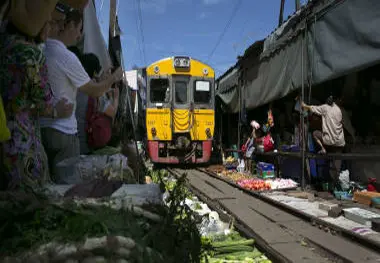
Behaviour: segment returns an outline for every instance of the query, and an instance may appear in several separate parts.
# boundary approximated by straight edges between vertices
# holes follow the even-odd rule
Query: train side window
[[[165,103],[169,102],[170,98],[170,90],[169,83],[168,79],[152,79],[150,82],[150,99],[152,103]]]
[[[211,93],[210,82],[208,81],[203,81],[197,80],[196,82],[195,80],[194,91],[194,102],[197,104],[208,104],[210,101],[211,97]]]
[[[176,81],[175,84],[175,102],[179,104],[184,104],[188,102],[188,101],[187,82],[181,81]]]

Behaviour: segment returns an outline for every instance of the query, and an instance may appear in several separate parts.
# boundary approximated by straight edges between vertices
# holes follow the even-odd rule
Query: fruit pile
[[[229,171],[225,170],[219,173],[218,174],[218,175],[228,180],[230,180],[234,182],[236,182],[240,180],[248,179],[251,178],[247,175],[242,173],[240,173],[233,171]]]
[[[256,191],[260,191],[271,190],[271,185],[270,181],[266,181],[259,179],[247,179],[245,180],[239,180],[237,183],[239,186],[244,188],[248,190]]]

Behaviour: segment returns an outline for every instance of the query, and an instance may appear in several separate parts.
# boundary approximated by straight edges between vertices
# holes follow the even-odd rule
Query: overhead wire
[[[220,35],[216,43],[209,56],[208,55],[207,64],[212,57],[217,49],[223,38],[225,34],[229,28],[231,24],[232,21],[236,15],[239,8],[242,2],[242,0],[239,0],[235,5],[232,13],[226,25]]]
[[[141,45],[140,49],[142,52],[142,57],[144,65],[146,65],[146,61],[145,44],[145,40],[144,36],[142,16],[141,5],[141,0],[136,0],[137,2],[137,9],[139,25],[139,30],[141,41]]]
[[[138,45],[137,45],[139,50],[140,56],[141,61],[143,61],[143,56],[144,58],[142,47],[141,35],[139,19],[138,10],[138,5],[137,1],[133,1],[134,5],[134,9],[136,10],[135,23],[136,21],[137,36],[138,34],[137,39]]]

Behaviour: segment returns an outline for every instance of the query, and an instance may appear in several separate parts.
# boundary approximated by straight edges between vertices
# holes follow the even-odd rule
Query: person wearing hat
[[[49,31],[47,25],[57,4],[57,0],[12,0],[10,4],[8,23],[0,38],[0,59],[8,63],[0,63],[0,90],[7,119],[7,125],[11,133],[11,138],[3,143],[4,157],[2,170],[8,180],[8,188],[16,188],[22,184],[34,187],[41,184],[49,178],[47,159],[40,137],[39,116],[50,116],[54,115],[59,118],[64,118],[72,114],[73,106],[61,100],[53,107],[52,102],[52,94],[47,77],[47,70],[43,53],[37,44],[41,37],[44,28]]]

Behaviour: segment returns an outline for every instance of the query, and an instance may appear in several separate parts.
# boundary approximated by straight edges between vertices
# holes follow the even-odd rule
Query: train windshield
[[[176,81],[175,84],[175,99],[176,103],[181,104],[186,104],[188,101],[187,82],[183,81]]]
[[[211,96],[211,91],[210,82],[208,81],[201,81],[197,80],[199,81],[195,81],[194,88],[194,102],[197,104],[206,104],[210,102]]]
[[[150,99],[152,103],[168,103],[170,99],[170,88],[168,79],[152,79],[150,82]]]

